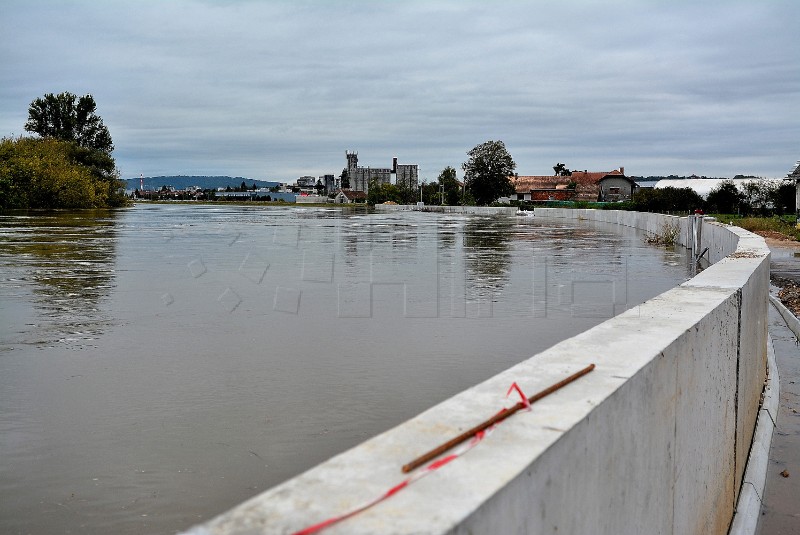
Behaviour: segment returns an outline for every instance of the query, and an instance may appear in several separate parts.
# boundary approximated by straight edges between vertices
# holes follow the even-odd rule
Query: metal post
[[[696,214],[695,216],[697,220],[697,241],[696,239],[697,247],[697,255],[694,260],[698,262],[701,254],[702,246],[702,235],[704,216],[703,214]]]
[[[702,213],[696,213],[690,216],[689,224],[690,222],[689,236],[691,247],[693,261],[696,263],[700,261],[700,257],[705,253],[704,249],[701,253],[702,239],[702,231],[704,216]]]

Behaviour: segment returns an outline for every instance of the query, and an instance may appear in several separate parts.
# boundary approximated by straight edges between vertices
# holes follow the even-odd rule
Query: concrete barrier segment
[[[768,380],[765,386],[762,406],[758,414],[758,418],[742,486],[733,520],[730,528],[729,535],[752,535],[756,532],[762,504],[769,460],[769,453],[773,434],[777,420],[780,391],[780,385],[774,350],[771,339],[768,340]]]

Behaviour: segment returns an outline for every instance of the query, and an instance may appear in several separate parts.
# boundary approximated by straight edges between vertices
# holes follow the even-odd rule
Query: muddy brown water
[[[414,415],[453,394],[686,280],[691,275],[684,252],[646,246],[640,232],[596,223],[533,218],[462,216],[416,213],[382,214],[336,209],[142,204],[120,211],[8,214],[0,216],[0,533],[170,533],[190,527]]]

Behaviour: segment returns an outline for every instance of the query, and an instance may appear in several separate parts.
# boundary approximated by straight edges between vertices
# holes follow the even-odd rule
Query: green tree
[[[402,182],[396,185],[397,190],[398,194],[398,199],[395,201],[401,204],[415,204],[419,197],[419,188],[413,188],[411,184],[406,182]]]
[[[73,161],[73,144],[53,139],[24,138],[12,139],[5,138],[0,141],[0,208],[80,208],[101,207],[109,204],[109,199],[117,194],[114,185],[107,181],[97,179],[87,167]]]
[[[553,167],[554,171],[555,176],[571,176],[571,171],[562,163],[558,163]]]
[[[658,189],[653,188],[643,189],[637,192],[632,204],[633,209],[645,212],[688,212],[698,209],[702,209],[705,203],[702,197],[690,188],[676,188],[672,186]]]
[[[474,197],[477,204],[482,205],[490,204],[500,197],[514,193],[514,188],[511,179],[516,168],[516,164],[502,141],[487,141],[475,147],[468,152],[469,159],[461,166],[465,172],[464,178],[466,186]]]
[[[456,177],[456,171],[453,167],[447,166],[440,174],[438,178],[438,185],[444,189],[444,203],[451,206],[459,204],[461,192],[461,186]]]
[[[112,182],[117,181],[119,178],[117,174],[115,162],[110,154],[100,151],[88,148],[82,147],[73,142],[70,149],[71,157],[75,162],[87,168],[96,178]]]
[[[775,194],[777,187],[763,179],[757,179],[742,184],[741,189],[746,207],[749,207],[748,212],[764,216],[770,213]]]
[[[731,180],[726,180],[714,187],[710,192],[706,200],[708,211],[715,213],[734,214],[739,213],[740,208],[744,201],[744,197]]]
[[[780,215],[787,214],[791,214],[795,212],[796,202],[796,187],[794,183],[784,182],[778,188],[774,190],[773,197],[773,203],[775,211]]]
[[[34,100],[29,107],[25,130],[37,134],[44,139],[60,140],[66,143],[67,158],[72,162],[85,168],[93,177],[95,189],[104,190],[102,205],[119,206],[126,202],[123,185],[119,178],[115,162],[111,154],[114,148],[110,133],[100,117],[96,112],[96,104],[92,95],[77,96],[67,91],[56,95],[50,93]]]
[[[379,184],[374,180],[370,182],[367,195],[367,203],[371,205],[380,204],[389,201],[391,201],[399,204],[403,202],[403,193],[399,187],[393,184]]]
[[[426,182],[421,184],[421,191],[422,201],[427,205],[436,205],[441,204],[440,187],[437,182],[433,182],[429,183]]]
[[[35,133],[44,138],[52,138],[76,143],[80,147],[97,151],[110,155],[114,147],[109,131],[96,111],[96,104],[92,95],[88,94],[80,97],[68,92],[64,92],[57,95],[50,93],[36,99],[30,104],[28,120],[24,127],[26,131]]]

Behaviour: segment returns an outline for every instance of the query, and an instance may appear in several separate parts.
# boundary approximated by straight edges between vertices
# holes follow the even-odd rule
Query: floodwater
[[[422,213],[379,214],[344,209],[169,205],[140,205],[120,211],[10,214],[0,215],[0,533],[167,533],[186,529],[384,430],[526,358],[686,280],[691,274],[684,252],[648,247],[639,232],[595,223],[523,217],[489,217]]]

